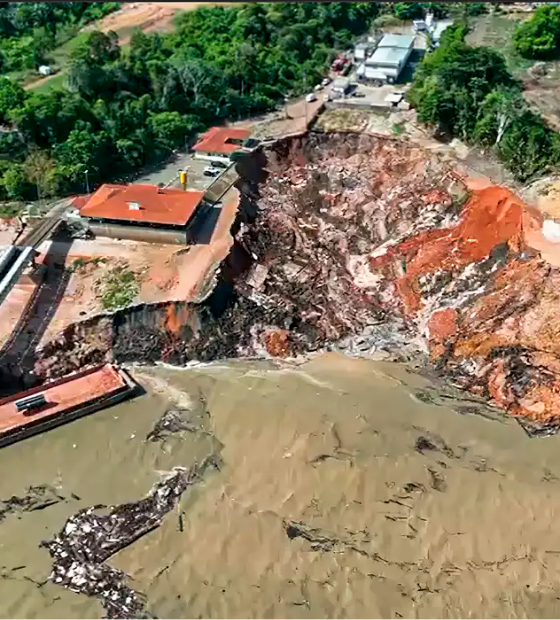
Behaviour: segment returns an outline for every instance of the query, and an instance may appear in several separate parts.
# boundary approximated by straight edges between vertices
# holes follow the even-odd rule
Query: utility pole
[[[307,88],[306,73],[307,72],[303,71],[303,79],[305,94],[304,102],[305,116],[305,123],[307,128],[308,116],[308,112],[307,108],[308,104],[307,99]]]
[[[88,175],[89,171],[87,168],[84,172],[85,174],[86,192],[88,195],[90,192]]]

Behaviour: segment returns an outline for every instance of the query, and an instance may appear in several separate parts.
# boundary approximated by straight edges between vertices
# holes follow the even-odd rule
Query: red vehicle
[[[331,69],[336,72],[343,72],[347,65],[349,65],[349,59],[345,57],[341,56],[340,56],[334,60],[331,66]]]

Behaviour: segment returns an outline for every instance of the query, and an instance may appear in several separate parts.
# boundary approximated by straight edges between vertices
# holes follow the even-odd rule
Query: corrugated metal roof
[[[398,48],[385,47],[381,48],[378,48],[370,58],[366,60],[366,66],[372,66],[384,64],[392,66],[398,67],[400,63],[404,61],[409,53],[409,48]]]
[[[104,184],[95,192],[87,203],[80,210],[80,215],[84,217],[103,219],[121,220],[168,225],[185,225],[190,219],[205,193],[198,191],[184,191],[176,189],[161,189],[156,186],[139,184],[125,185],[118,185]]]
[[[234,143],[227,141],[236,140],[242,140],[243,141],[249,137],[251,133],[250,130],[244,129],[225,127],[213,127],[203,134],[200,139],[193,148],[192,150],[215,153],[230,154],[241,147]]]
[[[384,48],[389,47],[403,49],[409,49],[414,43],[415,36],[410,35],[386,34],[381,40],[377,48]]]

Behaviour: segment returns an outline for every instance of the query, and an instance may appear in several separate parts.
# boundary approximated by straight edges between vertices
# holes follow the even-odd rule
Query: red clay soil
[[[414,286],[419,277],[433,272],[435,268],[442,270],[455,270],[470,263],[481,260],[490,254],[491,250],[500,243],[507,243],[512,250],[518,250],[522,245],[523,203],[513,194],[503,187],[491,187],[474,192],[465,206],[461,222],[455,228],[428,231],[402,243],[389,248],[385,255],[372,259],[371,264],[373,268],[397,257],[407,259],[406,274],[396,283],[408,312],[415,312],[421,307],[420,296]]]
[[[463,366],[471,365],[470,377],[458,377],[458,382],[475,392],[485,394],[511,414],[528,418],[537,423],[560,424],[560,274],[528,247],[523,234],[523,221],[529,211],[518,198],[505,188],[490,187],[474,192],[464,208],[460,223],[452,228],[428,231],[389,248],[386,254],[371,260],[371,270],[383,270],[396,260],[405,261],[405,274],[397,280],[396,285],[405,315],[416,320],[429,307],[420,280],[438,273],[457,274],[467,266],[484,261],[500,243],[512,257],[503,267],[490,274],[484,288],[474,301],[462,307],[438,309],[427,317],[428,343],[432,360],[440,363],[443,369],[460,371]],[[458,301],[447,299],[450,304]]]

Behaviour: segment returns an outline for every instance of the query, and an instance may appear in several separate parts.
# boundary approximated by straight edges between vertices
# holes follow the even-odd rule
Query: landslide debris
[[[524,221],[529,215],[522,201],[504,187],[494,187],[468,192],[460,177],[433,153],[400,140],[357,133],[311,133],[279,140],[265,151],[239,160],[240,213],[233,231],[237,239],[213,293],[203,304],[161,304],[131,308],[68,330],[44,350],[34,372],[40,378],[75,369],[85,361],[110,356],[117,361],[166,361],[177,364],[256,355],[285,357],[330,348],[361,356],[384,355],[403,360],[430,360],[439,373],[518,418],[529,434],[556,432],[560,424],[560,273],[525,242]]]
[[[209,470],[220,467],[219,456],[212,455],[189,469],[175,468],[169,476],[156,483],[144,499],[116,506],[107,507],[100,505],[81,510],[68,519],[61,531],[52,539],[41,544],[48,550],[53,560],[53,568],[50,578],[54,583],[64,586],[73,591],[98,598],[102,603],[108,618],[147,618],[152,617],[146,609],[146,600],[144,595],[127,586],[128,575],[104,563],[113,555],[150,531],[160,526],[165,515],[173,509],[177,501],[188,487],[199,482]]]
[[[294,342],[304,333],[319,332],[324,342],[343,341],[346,351],[361,354],[376,350],[426,351],[439,371],[460,386],[487,398],[521,420],[526,430],[531,434],[554,432],[560,423],[560,291],[560,271],[545,262],[525,241],[522,225],[529,215],[524,203],[504,187],[491,187],[468,194],[451,170],[419,148],[394,140],[358,134],[311,134],[305,137],[283,141],[267,154],[270,177],[259,189],[259,218],[245,233],[243,240],[266,274],[248,295],[262,305],[294,308],[294,319],[285,337]]]
[[[43,484],[29,487],[26,491],[24,496],[13,496],[5,500],[0,500],[0,521],[4,520],[9,514],[42,510],[58,503],[66,501],[66,498],[62,496],[50,485]]]

